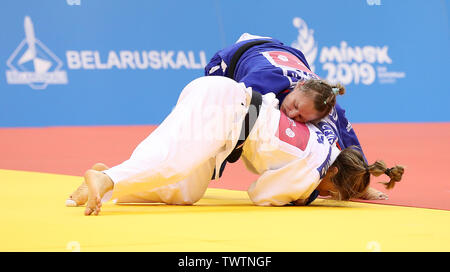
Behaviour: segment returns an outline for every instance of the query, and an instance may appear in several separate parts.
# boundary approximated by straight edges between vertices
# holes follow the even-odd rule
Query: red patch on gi
[[[278,67],[290,70],[291,69],[295,69],[303,71],[307,73],[313,74],[319,78],[319,77],[307,68],[302,61],[292,54],[288,52],[280,51],[267,51],[267,55],[265,55],[269,60],[274,65]]]
[[[307,127],[304,123],[297,122],[293,120],[288,117],[282,112],[280,112],[280,119],[278,131],[278,138],[283,141],[300,149],[304,151],[306,148],[310,135],[309,129]]]

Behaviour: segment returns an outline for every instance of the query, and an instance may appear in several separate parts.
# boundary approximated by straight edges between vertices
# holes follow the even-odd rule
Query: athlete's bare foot
[[[88,198],[88,188],[86,183],[84,181],[69,197],[66,201],[65,203],[67,207],[74,207],[81,206],[85,204]]]
[[[87,185],[84,181],[69,197],[66,201],[66,206],[71,207],[75,207],[84,205],[87,202],[88,198],[88,187]],[[109,169],[109,167],[102,163],[95,163],[91,168],[91,169],[99,171],[103,171]]]
[[[360,198],[366,200],[386,200],[388,199],[388,195],[371,187],[370,186],[367,190]]]
[[[92,215],[90,214],[98,215],[101,209],[102,204],[101,200],[105,193],[113,189],[114,184],[111,179],[105,174],[99,171],[90,169],[86,172],[84,178],[85,176],[85,181],[88,187],[88,199],[85,211],[85,215]]]

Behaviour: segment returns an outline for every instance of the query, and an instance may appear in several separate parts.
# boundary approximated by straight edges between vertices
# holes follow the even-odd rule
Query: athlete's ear
[[[339,169],[335,166],[331,166],[328,170],[329,176],[330,178],[336,176],[339,171]]]

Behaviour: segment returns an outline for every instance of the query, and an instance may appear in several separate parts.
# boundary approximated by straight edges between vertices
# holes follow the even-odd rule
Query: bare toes
[[[87,216],[92,214],[93,210],[89,207],[86,207],[84,214]]]
[[[66,206],[80,206],[85,204],[88,198],[88,188],[86,183],[84,183],[78,187],[69,197],[66,201]]]

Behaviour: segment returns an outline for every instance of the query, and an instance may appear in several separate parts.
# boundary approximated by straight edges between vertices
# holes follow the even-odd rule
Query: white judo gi
[[[198,78],[190,83],[183,89],[176,106],[166,119],[143,141],[139,144],[128,160],[103,172],[109,176],[114,183],[114,190],[104,196],[103,202],[111,198],[118,202],[161,202],[169,204],[192,204],[201,199],[207,189],[215,168],[219,170],[222,163],[234,148],[239,137],[242,124],[249,107],[252,93],[252,89],[225,77],[211,76]],[[261,175],[249,188],[248,193],[252,201],[258,205],[267,205],[282,206],[298,199],[306,199],[318,185],[325,171],[338,155],[339,150],[329,144],[322,132],[312,125],[296,123],[288,118],[278,110],[278,101],[273,93],[264,95],[259,117],[244,145],[242,157],[249,170]]]

